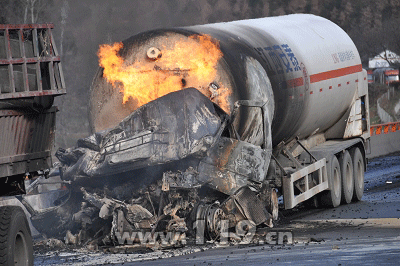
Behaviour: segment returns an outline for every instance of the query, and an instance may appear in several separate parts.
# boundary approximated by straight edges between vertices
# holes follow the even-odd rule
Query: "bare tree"
[[[43,11],[47,4],[46,1],[42,0],[20,0],[24,9],[24,23],[36,23],[38,20],[40,13]]]

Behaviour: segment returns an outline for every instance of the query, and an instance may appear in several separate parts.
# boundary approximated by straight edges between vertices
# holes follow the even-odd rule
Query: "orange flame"
[[[104,44],[100,46],[98,53],[100,66],[104,68],[103,77],[115,87],[119,87],[123,93],[123,103],[127,102],[132,97],[137,103],[138,107],[167,94],[188,87],[195,87],[229,114],[230,108],[228,97],[231,93],[230,89],[211,85],[214,81],[217,75],[216,67],[219,60],[223,55],[219,48],[219,44],[211,39],[209,35],[194,35],[176,42],[169,50],[166,46],[162,47],[159,58],[142,60],[137,59],[134,63],[128,65],[118,53],[123,46],[122,42],[111,45]]]

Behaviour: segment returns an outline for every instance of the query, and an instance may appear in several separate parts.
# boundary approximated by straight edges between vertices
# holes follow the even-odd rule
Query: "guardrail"
[[[391,132],[395,132],[400,130],[400,122],[394,122],[392,123],[380,124],[376,125],[372,125],[370,128],[370,134],[371,136],[383,134],[387,134]]]

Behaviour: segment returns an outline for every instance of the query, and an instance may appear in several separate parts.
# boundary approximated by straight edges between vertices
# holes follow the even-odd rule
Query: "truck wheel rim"
[[[14,253],[14,262],[16,266],[18,265],[19,266],[28,265],[29,256],[27,248],[27,244],[24,233],[22,232],[18,232],[15,238]]]
[[[271,193],[271,204],[270,202],[271,207],[271,211],[272,217],[274,221],[278,220],[279,205],[278,204],[278,198],[277,194],[275,190],[274,189]]]
[[[347,188],[350,192],[350,190],[352,186],[352,173],[350,163],[347,163],[346,168],[346,182]]]
[[[358,182],[357,186],[360,188],[361,188],[363,184],[362,181],[363,183],[362,177],[363,171],[363,167],[361,162],[360,159],[357,163],[357,174],[356,178]]]
[[[334,183],[334,191],[335,195],[339,195],[340,191],[340,179],[339,172],[337,168],[335,168],[334,171],[333,179]]]

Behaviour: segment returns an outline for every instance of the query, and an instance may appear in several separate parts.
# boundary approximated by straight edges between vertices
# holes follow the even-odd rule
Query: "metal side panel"
[[[347,123],[344,134],[344,138],[347,139],[352,137],[361,136],[363,133],[362,123],[363,115],[362,117],[361,99],[357,99],[353,105],[352,105],[349,117],[347,119]]]
[[[0,177],[20,174],[45,169],[51,166],[51,150],[54,139],[55,125],[56,107],[53,107],[45,112],[39,113],[11,110],[0,110],[0,140]]]

